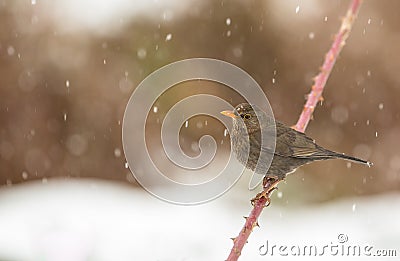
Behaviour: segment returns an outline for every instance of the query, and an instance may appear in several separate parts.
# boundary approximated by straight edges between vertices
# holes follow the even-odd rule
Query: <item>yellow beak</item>
[[[221,114],[222,114],[229,117],[233,118],[237,118],[238,116],[235,115],[233,111],[222,111]]]

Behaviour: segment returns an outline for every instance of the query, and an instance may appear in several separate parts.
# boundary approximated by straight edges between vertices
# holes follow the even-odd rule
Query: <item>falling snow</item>
[[[378,106],[379,110],[382,110],[384,108],[384,104],[382,103],[381,102]]]
[[[137,51],[137,57],[140,59],[145,59],[147,55],[147,52],[145,48],[139,48]]]
[[[165,40],[166,41],[170,41],[172,38],[172,34],[170,33],[166,35]]]
[[[162,15],[164,21],[171,21],[173,18],[173,12],[170,10],[165,10]]]
[[[88,147],[88,142],[87,138],[80,134],[75,134],[68,137],[66,142],[66,146],[68,150],[71,154],[75,156],[79,156],[83,155],[86,151]]]
[[[231,20],[232,19],[228,18],[226,20],[226,25],[230,26],[229,25],[231,24]]]
[[[25,171],[22,172],[22,177],[24,180],[28,178],[28,173]]]
[[[14,47],[13,46],[9,46],[7,49],[7,54],[10,56],[14,55],[15,51]]]
[[[114,152],[114,156],[118,158],[119,157],[121,156],[121,150],[119,148],[115,148]]]
[[[197,142],[192,142],[191,145],[191,150],[195,152],[199,152],[199,147]]]
[[[296,15],[298,12],[299,14],[300,8],[300,6],[297,6],[295,10]]]

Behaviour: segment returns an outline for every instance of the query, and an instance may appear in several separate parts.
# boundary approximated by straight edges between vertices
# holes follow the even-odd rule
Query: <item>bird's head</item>
[[[255,106],[247,103],[242,103],[238,105],[237,105],[233,111],[223,111],[220,113],[233,119],[234,125],[239,126],[243,124],[245,125],[247,130],[249,134],[256,131],[260,130],[259,119],[262,120],[262,118],[265,114],[265,113]]]

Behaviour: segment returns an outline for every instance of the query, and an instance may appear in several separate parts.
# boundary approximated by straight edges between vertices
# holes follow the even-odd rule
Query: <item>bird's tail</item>
[[[364,164],[368,165],[369,167],[373,166],[373,164],[372,162],[361,159],[354,157],[350,156],[340,153],[335,152],[333,151],[327,150],[326,152],[333,158],[344,159],[352,162]]]

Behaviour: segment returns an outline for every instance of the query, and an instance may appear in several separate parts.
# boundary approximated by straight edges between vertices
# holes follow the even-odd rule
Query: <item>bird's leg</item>
[[[266,198],[267,199],[267,203],[266,205],[267,207],[270,203],[270,194],[273,190],[277,189],[277,186],[278,184],[281,180],[277,178],[265,177],[264,176],[263,183],[263,191],[257,194],[256,197],[251,200],[252,205],[254,205],[254,202],[262,198]]]
[[[280,182],[279,178],[274,176],[272,177],[270,177],[264,176],[263,181],[263,188],[265,189],[269,187],[270,188],[276,188],[276,185]]]

